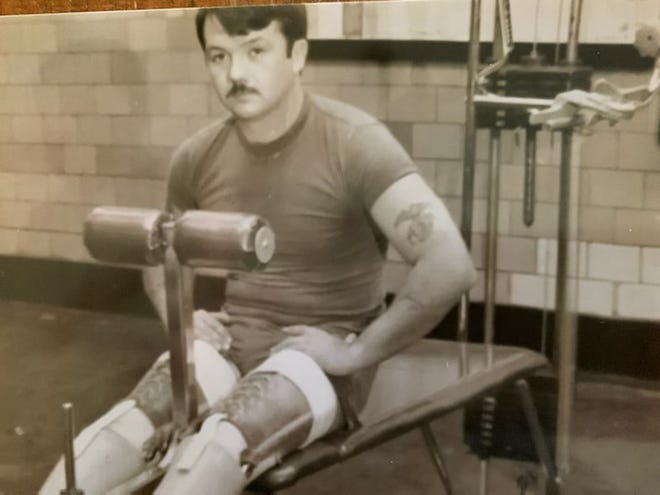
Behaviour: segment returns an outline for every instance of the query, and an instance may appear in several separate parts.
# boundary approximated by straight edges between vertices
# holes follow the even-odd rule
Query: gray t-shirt
[[[282,339],[281,327],[295,324],[314,325],[340,335],[361,331],[382,309],[384,294],[382,279],[386,241],[369,216],[369,209],[384,190],[399,178],[417,170],[411,158],[385,127],[374,118],[351,106],[319,96],[306,96],[301,114],[288,132],[274,142],[256,145],[247,141],[232,119],[215,124],[199,132],[183,143],[174,155],[168,188],[167,206],[173,212],[197,209],[258,214],[269,222],[276,234],[276,253],[264,271],[234,274],[227,280],[225,308],[233,319],[229,329],[234,338],[233,357],[243,372],[251,368],[268,355],[269,348]]]

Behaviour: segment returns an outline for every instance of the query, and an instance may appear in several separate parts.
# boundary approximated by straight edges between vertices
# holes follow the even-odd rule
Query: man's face
[[[286,40],[277,21],[273,21],[264,29],[250,32],[246,35],[230,36],[215,17],[210,16],[205,19],[204,31],[206,46],[205,52],[206,60],[216,91],[225,107],[238,118],[249,120],[258,119],[274,109],[292,87],[295,79],[304,65],[306,50],[305,41],[301,40],[294,44],[292,56],[287,56]]]

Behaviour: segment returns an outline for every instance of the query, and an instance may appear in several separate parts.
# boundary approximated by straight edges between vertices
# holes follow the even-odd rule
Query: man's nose
[[[230,81],[235,82],[242,82],[245,80],[246,72],[246,65],[245,60],[241,57],[232,57],[230,68],[228,74]]]

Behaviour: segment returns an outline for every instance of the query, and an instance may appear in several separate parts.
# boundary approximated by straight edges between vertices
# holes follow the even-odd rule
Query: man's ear
[[[305,39],[299,39],[294,42],[292,48],[291,54],[293,66],[294,71],[297,73],[301,72],[305,65],[308,52],[308,41]]]

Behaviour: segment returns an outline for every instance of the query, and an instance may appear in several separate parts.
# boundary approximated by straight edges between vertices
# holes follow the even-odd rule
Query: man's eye
[[[259,47],[255,47],[250,50],[250,55],[254,57],[257,56],[258,56],[264,52],[264,49]]]
[[[208,58],[210,62],[215,63],[219,63],[225,60],[226,56],[225,54],[221,53],[211,53]]]

